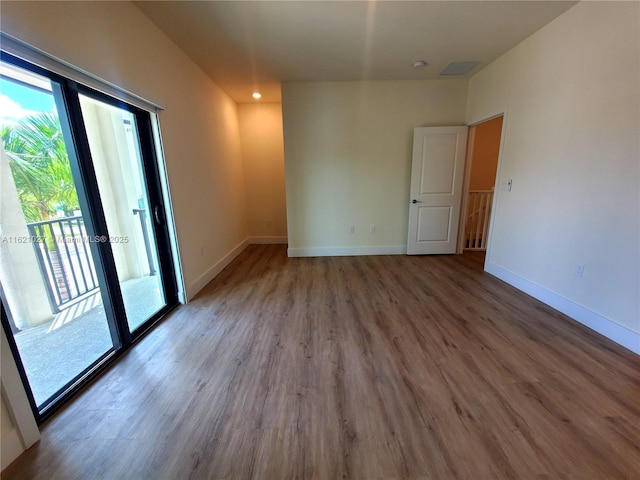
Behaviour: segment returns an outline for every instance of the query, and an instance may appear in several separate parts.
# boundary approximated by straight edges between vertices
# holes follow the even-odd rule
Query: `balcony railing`
[[[82,216],[73,216],[27,224],[30,235],[34,240],[33,245],[53,313],[58,313],[63,307],[77,299],[94,291],[99,288],[95,268],[90,250],[89,241]]]

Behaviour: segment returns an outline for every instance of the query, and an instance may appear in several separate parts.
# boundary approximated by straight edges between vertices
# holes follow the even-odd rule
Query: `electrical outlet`
[[[355,226],[351,226],[350,229],[350,234],[355,234]]]
[[[376,225],[371,225],[370,229],[370,233],[374,234],[375,232],[376,234]]]
[[[584,264],[578,264],[575,269],[575,276],[578,277],[582,277],[584,272],[585,266]]]

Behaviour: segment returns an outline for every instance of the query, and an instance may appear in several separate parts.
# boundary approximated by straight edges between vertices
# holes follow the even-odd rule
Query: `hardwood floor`
[[[556,478],[581,479],[640,478],[640,358],[484,272],[478,255],[418,257],[394,256],[288,259],[285,246],[250,246],[192,302],[180,308],[43,427],[42,440],[3,473],[2,479],[205,479],[209,478],[312,479],[427,478],[431,479]]]

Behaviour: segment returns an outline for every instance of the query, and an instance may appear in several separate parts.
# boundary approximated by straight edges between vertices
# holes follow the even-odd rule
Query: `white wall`
[[[34,254],[33,245],[26,243],[3,242],[0,245],[0,279],[8,306],[13,314],[15,325],[19,328],[31,327],[39,325],[52,319],[50,306],[42,277]],[[24,217],[4,146],[0,143],[0,233],[4,238],[19,237],[26,238],[30,236]]]
[[[640,353],[640,185],[639,181],[640,81],[640,3],[581,2],[470,79],[467,120],[471,123],[498,113],[507,106],[506,131],[498,183],[513,179],[512,192],[499,191],[486,268],[493,273],[630,348]],[[578,279],[574,273],[578,264],[585,264],[584,276]]]
[[[0,383],[0,469],[3,470],[24,451],[36,443],[40,438],[40,433],[34,418],[5,334],[4,329],[0,328],[0,364],[1,368]]]
[[[293,256],[385,253],[402,253],[406,251],[410,173],[413,129],[419,126],[464,125],[467,80],[451,80],[364,82],[286,83],[282,86],[289,254]],[[356,234],[350,234],[350,226],[356,226]],[[372,225],[376,225],[376,233],[369,233]]]
[[[17,429],[12,420],[5,403],[4,399],[0,393],[0,443],[3,447],[0,452],[0,467],[2,470],[17,458],[22,451],[24,451],[24,447],[20,441]],[[8,444],[13,448],[7,448]]]
[[[160,115],[160,120],[183,272],[188,296],[192,296],[209,281],[243,244],[247,236],[245,196],[236,104],[225,94],[131,2],[2,2],[2,31],[166,108]]]
[[[282,122],[282,106],[278,103],[263,103],[257,102],[250,104],[238,104],[239,129],[245,178],[245,189],[248,219],[248,230],[251,242],[286,243],[287,238],[283,131]]]

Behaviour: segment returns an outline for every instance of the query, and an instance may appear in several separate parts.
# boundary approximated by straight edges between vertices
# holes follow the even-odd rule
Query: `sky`
[[[0,121],[3,123],[15,121],[26,116],[41,112],[55,112],[55,104],[53,96],[51,93],[43,91],[0,78]]]

